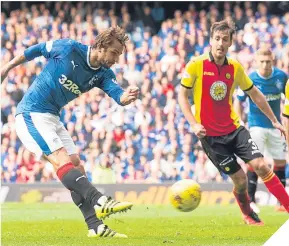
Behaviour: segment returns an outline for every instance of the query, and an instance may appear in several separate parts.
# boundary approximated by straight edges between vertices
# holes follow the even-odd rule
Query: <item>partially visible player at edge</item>
[[[286,135],[286,139],[288,148],[289,148],[289,80],[288,80],[286,85],[285,92],[285,102],[283,110],[284,122]]]
[[[31,60],[39,56],[43,56],[48,59],[47,64],[27,91],[17,107],[16,120],[16,130],[19,137],[26,148],[37,155],[41,155],[51,162],[60,180],[66,188],[70,190],[74,202],[82,212],[88,227],[88,237],[121,237],[125,238],[128,236],[116,232],[104,225],[101,219],[117,212],[124,211],[131,208],[132,204],[128,202],[118,202],[109,197],[105,196],[94,187],[85,176],[85,171],[80,162],[73,140],[59,119],[59,113],[62,107],[82,94],[96,87],[100,88],[120,105],[124,106],[129,104],[137,99],[139,92],[138,87],[130,87],[125,91],[117,84],[115,75],[110,67],[117,62],[125,47],[128,37],[120,27],[112,27],[97,35],[93,47],[82,44],[70,39],[64,39],[37,44],[26,49],[23,54],[18,56],[2,67],[1,72],[1,81],[5,79],[9,71],[18,65]]]
[[[264,154],[265,148],[273,159],[274,172],[280,180],[284,187],[286,187],[286,179],[285,175],[286,157],[287,151],[285,137],[280,137],[280,132],[274,128],[271,122],[249,97],[249,103],[248,124],[252,138],[257,145],[262,154]],[[286,73],[276,67],[273,67],[273,54],[271,50],[267,48],[261,48],[256,53],[257,70],[248,75],[254,84],[265,96],[267,101],[278,120],[281,121],[281,94],[286,92],[285,91],[286,82],[288,78]],[[255,202],[255,195],[258,181],[258,177],[255,171],[250,167],[248,167],[247,175],[248,181],[248,191],[250,199],[250,205],[255,212],[259,213],[260,211]],[[248,96],[240,89],[238,89],[238,93],[237,100],[234,101],[235,109],[241,119],[242,116],[243,108],[241,102],[245,102]],[[277,206],[276,211],[284,211],[284,206]]]
[[[238,86],[246,92],[271,121],[274,127],[279,130],[284,134],[283,126],[279,123],[267,102],[264,96],[254,85],[244,71],[243,67],[236,60],[226,57],[229,48],[232,44],[232,39],[235,29],[233,25],[226,21],[220,21],[213,24],[211,28],[210,39],[211,51],[207,54],[198,57],[187,64],[181,83],[178,99],[181,109],[196,135],[200,140],[204,150],[210,159],[220,171],[230,176],[234,184],[233,192],[241,210],[243,215],[244,223],[251,225],[264,225],[257,215],[251,208],[247,188],[247,176],[236,160],[235,154],[251,166],[262,179],[270,192],[276,197],[289,213],[289,197],[280,181],[265,162],[262,155],[246,129],[240,125],[239,119],[233,109],[232,103],[234,90]],[[195,115],[193,115],[188,97],[192,91],[195,105]]]

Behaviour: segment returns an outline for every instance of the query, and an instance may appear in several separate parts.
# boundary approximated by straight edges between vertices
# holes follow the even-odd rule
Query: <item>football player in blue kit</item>
[[[32,84],[17,107],[16,118],[16,131],[20,139],[26,148],[37,155],[43,157],[51,163],[64,186],[71,191],[72,199],[81,211],[87,224],[89,237],[113,237],[126,238],[126,235],[115,232],[102,223],[102,219],[114,213],[124,211],[132,207],[131,202],[119,202],[101,193],[90,183],[86,177],[84,168],[80,164],[80,160],[72,139],[59,117],[60,110],[71,101],[95,87],[100,88],[120,105],[124,106],[129,104],[137,99],[139,92],[138,87],[128,87],[125,91],[117,84],[115,75],[110,67],[117,62],[125,47],[128,37],[120,27],[111,27],[97,35],[93,46],[87,46],[70,39],[65,39],[36,44],[26,49],[23,54],[16,57],[2,67],[1,72],[1,81],[5,79],[10,70],[18,65],[43,55],[47,60],[47,64]]]
[[[285,173],[286,157],[286,139],[280,135],[280,132],[273,127],[271,122],[265,115],[249,97],[249,103],[248,124],[252,138],[263,155],[265,150],[273,158],[274,171],[282,183],[285,188],[286,185]],[[265,96],[269,104],[277,119],[281,122],[281,111],[280,107],[281,101],[281,94],[285,92],[285,88],[288,77],[284,72],[276,67],[273,67],[273,54],[271,50],[266,48],[261,48],[256,53],[257,70],[251,73],[249,77],[250,77],[254,84]],[[252,209],[258,213],[260,211],[255,202],[255,196],[257,185],[258,176],[253,169],[248,168],[247,176],[248,178],[248,191]],[[247,99],[247,95],[240,90],[238,90],[238,94],[236,102],[236,110],[241,117],[243,111],[241,104]],[[283,206],[278,206],[277,211],[284,211]]]

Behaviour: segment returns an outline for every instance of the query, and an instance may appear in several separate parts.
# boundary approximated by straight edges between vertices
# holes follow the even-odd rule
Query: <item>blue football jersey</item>
[[[288,78],[286,74],[281,70],[275,67],[274,67],[271,75],[267,78],[262,77],[257,71],[252,72],[249,76],[253,82],[256,87],[264,94],[269,104],[277,119],[280,121],[280,113],[281,93],[285,93],[286,82]],[[249,104],[248,123],[249,127],[256,126],[266,128],[273,128],[271,121],[267,117],[257,106],[249,97]],[[239,89],[238,92],[238,99],[241,101],[245,101],[248,95]]]
[[[27,112],[32,112],[49,113],[59,115],[61,108],[74,99],[95,87],[100,88],[111,97],[120,105],[120,98],[123,93],[123,89],[117,84],[115,75],[111,69],[103,67],[97,68],[90,67],[89,58],[91,47],[82,44],[70,39],[62,39],[60,40],[44,42],[30,47],[23,52],[28,62],[38,56],[43,56],[48,59],[47,64],[28,89],[20,103],[18,104],[16,114]]]

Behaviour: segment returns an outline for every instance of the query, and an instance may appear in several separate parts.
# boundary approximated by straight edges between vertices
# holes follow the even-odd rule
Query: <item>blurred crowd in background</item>
[[[236,22],[237,31],[228,55],[239,60],[249,73],[255,69],[254,52],[263,45],[271,47],[276,57],[276,66],[289,74],[289,11],[272,15],[268,8],[272,8],[272,3],[257,3],[247,2],[243,3],[223,2],[208,5],[203,9],[187,2],[187,10],[176,10],[168,17],[163,3],[156,3],[151,6],[135,4],[132,11],[132,3],[123,5],[116,9],[113,3],[107,6],[92,2],[82,2],[76,3],[60,2],[26,5],[22,3],[19,9],[9,10],[9,2],[5,2],[1,14],[1,63],[7,63],[15,56],[23,53],[26,48],[36,43],[63,38],[70,38],[89,45],[93,45],[95,36],[105,28],[118,25],[124,28],[130,37],[126,53],[121,56],[119,63],[113,67],[118,83],[124,88],[133,84],[140,88],[140,98],[134,104],[124,107],[120,107],[100,90],[94,89],[67,105],[61,112],[61,119],[74,140],[90,181],[94,183],[158,183],[188,178],[203,182],[228,180],[226,176],[221,175],[207,158],[180,110],[176,98],[182,73],[187,62],[196,56],[209,51],[210,26],[213,22],[226,18]],[[1,168],[2,182],[13,182],[24,183],[58,181],[51,165],[43,160],[38,160],[23,147],[15,132],[14,117],[16,106],[29,86],[41,71],[46,62],[45,57],[38,57],[33,61],[24,64],[11,71],[1,87],[2,98],[1,103]]]

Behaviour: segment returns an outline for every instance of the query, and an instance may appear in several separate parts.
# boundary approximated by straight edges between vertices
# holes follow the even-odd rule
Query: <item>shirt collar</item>
[[[267,77],[262,76],[259,71],[260,70],[256,70],[257,73],[259,77],[266,80],[272,78],[273,76],[274,71],[274,67],[272,67],[272,73]]]
[[[91,46],[88,46],[87,55],[87,64],[90,68],[94,70],[97,70],[101,67],[99,67],[95,68],[97,67],[92,67],[89,61],[90,54],[91,50]]]
[[[211,62],[215,62],[214,58],[210,50],[209,55],[209,59]],[[222,65],[229,65],[227,57],[225,57],[224,64]]]

